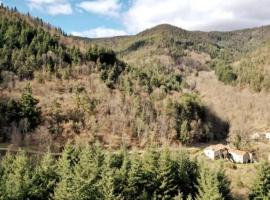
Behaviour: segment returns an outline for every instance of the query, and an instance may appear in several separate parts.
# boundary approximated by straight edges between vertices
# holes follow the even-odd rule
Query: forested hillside
[[[269,128],[267,110],[265,110],[267,103],[269,88],[269,65],[268,61],[270,34],[270,26],[265,26],[256,28],[225,32],[213,32],[187,31],[180,28],[164,24],[166,25],[160,25],[142,32],[136,35],[110,38],[90,39],[83,39],[87,42],[97,44],[103,46],[109,46],[114,49],[119,57],[132,66],[151,69],[154,64],[158,64],[170,69],[178,69],[187,82],[186,87],[198,93],[201,97],[203,103],[207,106],[222,119],[230,123],[230,139],[227,141],[232,141],[241,136],[243,145],[247,146],[250,135],[255,131],[268,130]],[[216,77],[220,82],[216,82],[211,74],[213,70]]]
[[[187,31],[180,28],[165,24],[147,30],[133,36],[128,36],[111,38],[97,39],[84,39],[89,42],[104,46],[108,46],[115,50],[121,58],[123,58],[127,63],[147,66],[148,63],[161,63],[168,67],[175,67],[189,73],[209,69],[214,70],[219,80],[227,84],[242,84],[243,82],[242,72],[247,74],[251,67],[243,68],[243,71],[239,71],[239,68],[234,68],[234,63],[251,56],[248,56],[254,51],[263,47],[269,43],[270,37],[270,26],[265,26],[252,29],[247,29],[228,32],[198,32]],[[258,82],[262,79],[258,73],[252,75],[257,80],[246,80],[245,82],[246,86],[249,86],[256,91],[261,90],[255,84],[261,84],[252,82]],[[139,61],[137,60],[144,60],[143,64]]]
[[[225,138],[228,132],[229,124],[220,119],[201,103],[199,96],[190,90],[186,83],[184,74],[178,68],[168,68],[160,63],[154,62],[148,67],[127,64],[120,60],[114,51],[91,44],[85,44],[81,50],[70,44],[66,45],[62,42],[66,36],[56,30],[52,32],[48,31],[48,26],[40,20],[21,15],[14,9],[9,9],[2,6],[1,11],[0,32],[2,41],[0,46],[1,56],[0,60],[1,78],[1,104],[0,108],[1,116],[1,136],[2,142],[10,142],[17,145],[31,144],[35,146],[51,146],[56,149],[61,147],[68,140],[81,142],[98,140],[107,145],[116,147],[122,144],[130,146],[144,146],[150,139],[159,142],[166,141],[187,144],[210,141]],[[32,26],[35,21],[38,26]]]

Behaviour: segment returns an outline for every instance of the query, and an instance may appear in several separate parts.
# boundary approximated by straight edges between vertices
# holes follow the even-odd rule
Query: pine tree
[[[219,169],[216,173],[216,175],[218,180],[218,184],[219,192],[223,195],[221,196],[225,199],[223,200],[231,200],[232,198],[230,188],[230,182],[226,175],[225,176],[225,171],[223,169]]]
[[[251,194],[249,195],[249,199],[251,200],[260,199],[265,200],[270,198],[270,166],[267,162],[263,162],[259,167],[257,177],[252,188]]]
[[[40,123],[41,117],[41,113],[40,108],[36,105],[40,102],[35,98],[33,97],[32,93],[32,89],[29,84],[24,90],[20,99],[21,113],[21,117],[27,119],[29,123],[30,126],[29,129],[32,130]]]
[[[222,195],[219,190],[219,185],[217,177],[215,173],[210,171],[209,169],[203,166],[202,167],[199,180],[199,189],[198,194],[196,199],[199,200],[223,200],[224,198],[223,199]]]
[[[7,199],[8,193],[7,195],[6,188],[6,182],[9,177],[9,174],[12,173],[13,168],[12,168],[14,160],[15,160],[14,156],[9,153],[8,153],[1,159],[0,172],[0,199],[2,200]]]
[[[192,161],[185,152],[180,152],[177,156],[176,160],[177,164],[176,168],[177,172],[178,180],[177,179],[178,190],[181,191],[182,195],[186,198],[189,194],[193,196],[194,197],[197,192],[197,187],[198,183],[197,178],[199,174],[198,166],[196,161]]]
[[[159,161],[160,153],[156,151],[156,150],[153,146],[149,146],[146,151],[146,152],[143,156],[143,167],[145,175],[145,186],[147,193],[151,196],[153,196],[157,189],[159,185],[159,181],[157,178],[159,163],[158,165]]]
[[[159,162],[159,170],[157,175],[158,177],[159,185],[158,194],[158,198],[163,199],[170,199],[177,193],[175,181],[176,179],[176,172],[174,169],[174,163],[171,159],[169,150],[166,148],[164,148],[161,153],[160,159]]]
[[[60,179],[54,190],[54,199],[59,200],[64,200],[75,199],[76,195],[74,192],[78,186],[75,185],[74,176],[74,168],[75,166],[78,162],[78,152],[75,148],[68,144],[65,148],[61,158],[58,162],[58,169],[57,169]]]
[[[101,179],[99,184],[100,188],[100,193],[101,193],[104,200],[111,200],[122,199],[114,193],[116,193],[116,190],[115,192],[116,184],[116,175],[118,175],[114,172],[118,169],[113,168],[112,165],[112,158],[113,158],[112,154],[109,154],[106,158],[101,175]]]
[[[172,199],[176,200],[183,200],[183,196],[182,193],[180,193]]]
[[[128,184],[128,173],[130,169],[131,165],[131,163],[127,150],[124,148],[122,148],[120,153],[122,157],[122,164],[120,168],[115,170],[115,192],[116,196],[124,196],[124,191],[125,191]]]
[[[126,188],[125,195],[126,198],[127,196],[127,199],[140,199],[142,194],[142,191],[144,191],[144,186],[145,177],[144,172],[142,167],[142,163],[138,155],[134,154],[132,157],[131,167],[128,174],[128,184]]]
[[[4,192],[5,199],[26,199],[29,195],[31,188],[30,189],[31,183],[31,179],[32,173],[31,175],[32,170],[31,165],[29,160],[24,152],[21,152],[16,155],[14,160],[10,166],[5,166],[11,169],[7,170],[6,170],[3,176]]]
[[[56,185],[58,180],[58,176],[56,172],[56,167],[55,162],[51,154],[48,151],[43,157],[41,161],[38,166],[37,166],[34,174],[32,183],[31,188],[31,192],[29,195],[29,199],[37,200],[50,199],[52,196]]]
[[[96,146],[93,150],[90,145],[86,145],[86,146],[82,148],[79,155],[79,159],[78,163],[74,168],[74,188],[75,190],[73,192],[75,196],[74,199],[86,200],[89,199],[100,199],[100,195],[97,188],[97,183],[100,177],[100,168],[102,164],[100,158],[102,156]]]

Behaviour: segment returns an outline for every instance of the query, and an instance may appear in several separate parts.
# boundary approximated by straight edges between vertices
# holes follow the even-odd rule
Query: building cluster
[[[219,144],[215,145],[212,145],[204,149],[204,154],[208,157],[213,160],[221,159],[225,159],[235,163],[248,163],[253,162],[253,157],[252,153],[247,152],[234,149],[231,148],[225,145]]]
[[[261,140],[263,140],[261,141],[266,140],[268,140],[266,141],[270,140],[270,132],[256,132],[254,133],[249,137],[253,140],[258,140],[256,141]]]

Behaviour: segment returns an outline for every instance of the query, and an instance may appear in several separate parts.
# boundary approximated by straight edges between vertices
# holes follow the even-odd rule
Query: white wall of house
[[[214,150],[210,148],[206,148],[205,150],[204,148],[204,154],[208,157],[213,160],[218,159],[220,156],[220,150]]]
[[[213,160],[215,159],[215,152],[211,149],[204,149],[204,154],[208,157]]]
[[[240,154],[239,154],[235,152],[231,151],[230,153],[232,156],[235,162],[240,163],[246,163],[250,161],[250,157],[248,153],[242,154],[244,155]]]
[[[253,133],[250,138],[253,140],[257,140],[261,139],[261,134],[259,133]]]
[[[270,132],[266,132],[268,133],[265,133],[266,139],[270,140]]]

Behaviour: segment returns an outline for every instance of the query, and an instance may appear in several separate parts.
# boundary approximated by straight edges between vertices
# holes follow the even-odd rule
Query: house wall
[[[246,153],[245,155],[244,153],[243,159],[243,163],[246,163],[251,162],[251,158],[249,154],[250,153]]]
[[[235,162],[240,163],[245,163],[249,162],[250,158],[248,153],[247,153],[243,155],[238,154],[233,152],[230,152],[230,153],[232,156]]]
[[[215,152],[213,150],[209,149],[205,149],[204,152],[204,154],[208,157],[213,160],[215,159]]]
[[[257,140],[261,139],[261,135],[258,133],[253,133],[255,134],[251,135],[251,139],[256,140]]]
[[[208,157],[213,160],[220,158],[220,155],[221,151],[220,150],[216,151],[211,149],[205,149],[204,152],[204,154]]]

